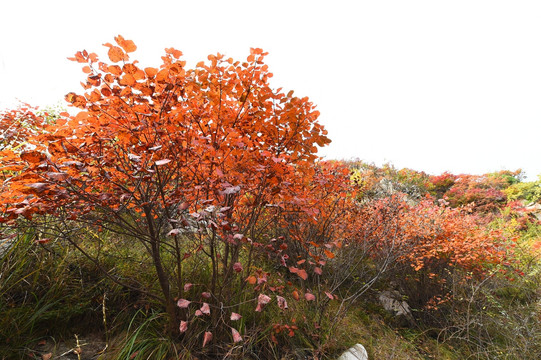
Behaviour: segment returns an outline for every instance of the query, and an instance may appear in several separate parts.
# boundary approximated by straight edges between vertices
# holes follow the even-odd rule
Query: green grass
[[[376,294],[370,291],[357,300],[343,316],[334,318],[339,302],[330,302],[319,322],[320,307],[317,302],[295,301],[289,298],[287,288],[284,294],[288,299],[289,310],[279,310],[274,300],[260,313],[253,312],[256,302],[250,301],[260,293],[251,286],[242,287],[243,279],[239,275],[232,288],[235,307],[222,309],[221,316],[227,318],[232,310],[241,314],[243,319],[232,324],[243,336],[244,342],[232,343],[230,328],[223,323],[219,329],[212,329],[207,318],[199,318],[191,323],[189,335],[166,334],[167,318],[161,305],[140,292],[120,286],[101,274],[96,265],[69,246],[55,241],[42,245],[35,243],[35,233],[31,230],[16,237],[12,246],[0,260],[0,359],[21,359],[30,354],[39,340],[45,339],[59,343],[80,335],[98,334],[107,342],[107,359],[151,359],[190,358],[207,359],[226,357],[230,359],[300,359],[317,355],[319,359],[334,359],[350,346],[360,342],[365,346],[371,359],[441,359],[448,360],[471,359],[536,359],[541,357],[540,264],[530,257],[526,276],[508,282],[503,276],[490,279],[474,295],[470,292],[475,283],[456,284],[456,301],[433,316],[446,320],[440,327],[419,322],[416,327],[402,327],[377,304]],[[85,242],[85,250],[92,254],[100,253],[101,264],[111,275],[159,292],[153,268],[146,260],[141,248],[126,239],[119,239],[103,232],[94,242]],[[193,257],[184,262],[186,277],[193,283],[196,293],[206,290],[210,279],[209,264],[201,257]],[[204,331],[213,331],[218,343],[201,348]],[[291,337],[287,328],[277,333],[275,324],[298,327]],[[477,324],[466,329],[466,310],[470,308],[469,320]],[[386,287],[384,280],[378,287]],[[304,286],[317,286],[307,282]],[[527,235],[534,237],[533,230]]]

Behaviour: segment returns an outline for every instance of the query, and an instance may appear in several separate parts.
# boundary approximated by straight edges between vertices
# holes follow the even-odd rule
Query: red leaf
[[[310,293],[305,293],[305,299],[308,301],[314,301],[316,299],[314,295]]]
[[[235,343],[238,342],[242,341],[242,338],[238,331],[236,329],[232,328],[232,332],[233,340]]]
[[[332,294],[328,292],[325,292],[326,296],[330,299],[333,300],[334,298]]]
[[[296,274],[304,280],[307,280],[308,274],[307,276],[307,272],[303,269],[299,269],[295,267],[289,267],[290,272]]]
[[[276,296],[279,308],[283,310],[288,309],[288,307],[286,299],[281,296],[277,296],[279,295]]]
[[[238,273],[240,273],[243,269],[241,263],[238,262],[233,265],[233,270]]]
[[[188,326],[188,322],[184,321],[181,321],[179,329],[181,333],[185,332],[186,331]]]
[[[181,308],[187,308],[191,302],[187,300],[183,299],[179,299],[177,302],[177,306]]]
[[[186,283],[184,286],[184,291],[187,292],[193,287],[193,284],[191,283]]]
[[[207,343],[211,341],[212,339],[212,333],[210,332],[205,332],[203,342],[203,347],[205,347]]]
[[[315,273],[319,275],[322,275],[322,269],[319,267],[315,267],[314,270]]]
[[[208,315],[210,315],[210,308],[208,303],[203,303],[202,307],[200,309],[201,313]]]
[[[269,296],[262,294],[261,293],[258,297],[258,302],[257,306],[255,310],[257,312],[261,312],[264,306],[265,305],[269,303],[271,299]]]
[[[186,202],[184,202],[180,204],[179,209],[181,210],[185,210],[189,208],[189,204]]]
[[[242,316],[240,314],[233,312],[232,311],[230,319],[233,321],[236,321],[242,318]]]

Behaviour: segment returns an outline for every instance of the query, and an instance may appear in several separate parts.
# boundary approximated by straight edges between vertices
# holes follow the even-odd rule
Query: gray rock
[[[368,360],[368,355],[366,350],[363,345],[359,344],[356,344],[356,345],[352,347],[342,354],[337,360]]]
[[[403,315],[407,317],[411,316],[411,309],[407,302],[401,299],[402,297],[398,291],[383,291],[379,296],[379,300],[385,310],[389,311],[393,313],[397,316]]]

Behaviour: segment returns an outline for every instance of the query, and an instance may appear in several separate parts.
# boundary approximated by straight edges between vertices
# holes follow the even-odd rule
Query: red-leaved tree
[[[31,114],[16,114],[22,121],[12,122],[13,113],[2,113],[3,122],[10,124],[0,156],[0,165],[5,178],[0,199],[3,223],[14,224],[22,217],[37,222],[47,235],[68,240],[81,251],[86,252],[82,242],[88,229],[107,230],[128,239],[144,249],[152,262],[162,293],[148,293],[161,300],[170,318],[170,327],[187,332],[191,316],[208,316],[209,329],[223,322],[225,309],[241,301],[232,284],[252,285],[244,280],[253,274],[255,252],[267,249],[264,236],[275,223],[286,203],[298,200],[297,194],[311,182],[318,147],[329,143],[325,130],[316,121],[319,113],[307,98],[299,98],[271,88],[267,82],[272,75],[263,61],[266,53],[259,49],[253,49],[245,62],[235,61],[218,54],[188,70],[179,50],[167,49],[160,68],[142,67],[127,54],[137,50],[133,42],[118,35],[115,45],[107,43],[110,63],[100,60],[95,53],[78,52],[72,60],[82,63],[86,75],[83,94],[69,93],[65,99],[79,111],[74,117],[64,113],[54,121]],[[196,256],[208,259],[210,278],[205,285],[192,290],[192,273],[185,273],[185,262]],[[205,336],[205,344],[211,341],[212,336]],[[234,340],[238,340],[238,333],[232,332]]]

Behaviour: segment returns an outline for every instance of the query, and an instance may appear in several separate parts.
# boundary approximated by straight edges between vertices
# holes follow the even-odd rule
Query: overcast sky
[[[40,106],[62,103],[64,95],[70,91],[83,92],[79,83],[84,77],[79,65],[66,59],[82,48],[106,57],[106,49],[101,45],[119,34],[135,41],[139,49],[131,56],[147,66],[159,66],[165,46],[182,50],[190,66],[212,53],[220,52],[239,60],[245,59],[251,47],[259,47],[270,53],[266,61],[274,75],[272,86],[295,91],[296,96],[309,96],[321,112],[320,122],[325,125],[333,142],[320,153],[328,158],[357,158],[378,164],[389,161],[399,168],[407,167],[435,174],[447,171],[458,173],[477,173],[522,168],[531,179],[541,172],[541,1],[456,0],[450,1],[427,0],[323,1],[278,0],[268,1],[181,1],[106,1],[2,0],[0,7],[0,109],[13,106],[15,98]]]

